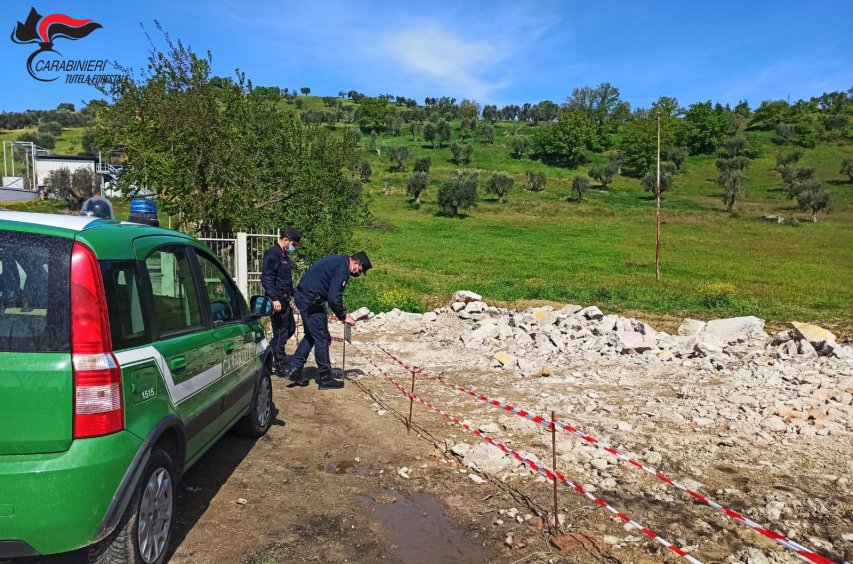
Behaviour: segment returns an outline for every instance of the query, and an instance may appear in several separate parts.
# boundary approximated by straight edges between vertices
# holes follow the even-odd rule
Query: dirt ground
[[[416,403],[413,430],[407,433],[408,401],[350,348],[346,357],[350,379],[344,389],[320,391],[313,382],[306,388],[291,387],[282,379],[274,378],[274,398],[279,413],[268,434],[255,442],[228,434],[204,456],[180,483],[177,522],[168,558],[173,564],[323,562],[403,562],[407,563],[476,562],[534,563],[539,562],[682,562],[680,558],[583,497],[561,486],[557,511],[563,515],[562,550],[557,549],[545,523],[553,522],[551,485],[533,476],[505,481],[480,473],[483,483],[476,483],[459,459],[447,451],[448,441],[476,444],[480,440]],[[683,499],[636,497],[629,491],[603,497],[639,520],[654,515],[648,526],[706,562],[725,562],[735,547],[751,546],[768,553],[780,553],[783,559],[750,562],[789,562],[784,549],[707,508],[690,507]],[[502,413],[477,402],[453,397],[450,390],[418,381],[418,391],[478,425],[499,420]],[[707,472],[708,488],[734,482],[746,491],[766,485],[733,459]],[[493,375],[473,371],[458,382],[480,389],[494,390]],[[512,448],[531,448],[551,467],[541,448],[547,437],[509,439]],[[60,564],[82,562],[83,554],[40,559],[39,563]],[[768,480],[779,479],[781,487],[797,488],[796,477],[768,474]],[[676,459],[668,469],[677,472],[690,467]],[[665,487],[651,478],[643,482],[650,489]],[[340,344],[335,344],[335,361],[340,361]],[[512,397],[512,388],[499,389]],[[398,368],[394,376],[406,378]],[[367,334],[360,339],[381,338]],[[534,402],[536,398],[512,398]],[[459,366],[455,376],[466,372]]]

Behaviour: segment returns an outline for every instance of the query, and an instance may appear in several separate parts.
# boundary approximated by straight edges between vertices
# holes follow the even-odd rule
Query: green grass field
[[[416,311],[448,303],[453,290],[469,289],[483,294],[487,302],[524,304],[536,301],[601,305],[609,310],[650,317],[757,315],[777,325],[793,320],[816,321],[849,336],[853,331],[853,185],[837,171],[843,157],[853,157],[852,144],[821,145],[806,151],[800,165],[814,167],[825,189],[832,194],[832,208],[814,223],[789,200],[773,167],[780,148],[772,140],[772,134],[747,133],[748,140],[761,150],[747,170],[746,195],[730,215],[723,210],[713,156],[688,157],[676,179],[674,189],[663,197],[662,282],[655,282],[655,204],[636,179],[618,176],[608,191],[592,190],[583,203],[565,201],[573,176],[604,160],[603,155],[590,155],[590,162],[575,171],[510,157],[511,124],[498,123],[495,145],[487,145],[479,132],[470,138],[474,151],[471,164],[460,168],[452,162],[450,148],[431,149],[421,140],[413,143],[410,134],[379,136],[380,156],[370,148],[369,135],[361,140],[364,158],[371,162],[373,174],[366,186],[374,221],[358,232],[356,244],[369,251],[375,266],[370,275],[351,285],[348,295],[350,306],[367,305],[375,310],[397,306]],[[438,185],[457,168],[481,170],[480,203],[462,218],[438,217],[435,201]],[[431,183],[418,208],[405,196],[405,183],[416,157],[432,158]],[[516,178],[507,204],[499,204],[481,189],[489,172],[505,170]],[[405,172],[389,171],[388,148],[403,144],[410,149]],[[69,129],[59,139],[55,153],[79,152],[82,130]],[[544,171],[549,179],[544,193],[526,191],[525,171]],[[767,224],[758,218],[767,213],[800,220],[798,224]],[[50,203],[33,203],[14,206],[18,209],[50,208]],[[321,99],[307,96],[307,107],[322,107]],[[525,125],[520,132],[530,136],[535,128]],[[0,139],[15,138],[19,132],[0,134]],[[120,216],[127,204],[118,203]],[[454,124],[454,138],[458,137],[458,124]]]

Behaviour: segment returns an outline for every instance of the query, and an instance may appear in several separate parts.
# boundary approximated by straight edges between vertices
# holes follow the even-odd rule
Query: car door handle
[[[261,342],[264,338],[264,333],[260,332],[255,332],[254,335],[254,339],[255,343],[257,343]]]
[[[223,345],[224,351],[225,349],[226,354],[230,354],[233,352],[234,348],[234,344],[231,342],[227,342]]]
[[[170,367],[171,371],[175,373],[179,373],[185,371],[187,367],[186,357],[182,356],[174,358],[170,360]]]

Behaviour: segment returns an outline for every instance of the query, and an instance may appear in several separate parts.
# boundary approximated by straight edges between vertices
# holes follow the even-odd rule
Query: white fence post
[[[248,292],[248,263],[247,240],[247,233],[243,232],[236,233],[235,260],[235,277],[237,285],[239,289],[248,300]]]

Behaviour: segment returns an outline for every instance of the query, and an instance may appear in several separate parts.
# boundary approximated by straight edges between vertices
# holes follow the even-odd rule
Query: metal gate
[[[235,280],[240,290],[247,299],[253,295],[263,293],[261,282],[262,261],[265,251],[277,241],[277,234],[267,234],[239,232],[232,234],[210,233],[199,233],[197,239],[213,250],[220,258],[230,274]]]

